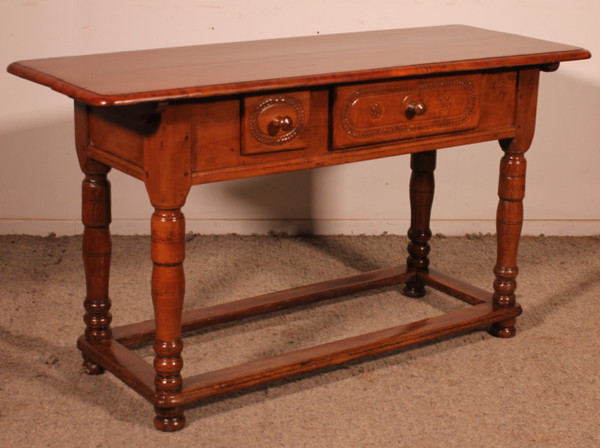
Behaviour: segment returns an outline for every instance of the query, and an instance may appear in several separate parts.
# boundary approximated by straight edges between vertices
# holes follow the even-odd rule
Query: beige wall
[[[583,46],[598,57],[589,61],[564,63],[556,74],[542,74],[538,127],[529,160],[524,234],[600,234],[600,30],[600,3],[596,0],[345,0],[188,0],[170,1],[148,0],[1,0],[0,5],[0,62],[4,67],[14,60],[31,58],[266,38],[461,23]],[[408,157],[383,160],[197,187],[192,190],[185,208],[189,230],[207,233],[262,233],[274,231],[358,234],[405,233],[408,221]],[[81,232],[79,189],[81,178],[73,148],[71,100],[54,92],[4,73],[0,78],[0,233],[69,234]],[[435,233],[493,232],[496,200],[497,167],[501,152],[494,142],[439,153],[432,227]],[[143,185],[117,172],[112,172],[114,233],[147,233],[150,210]]]

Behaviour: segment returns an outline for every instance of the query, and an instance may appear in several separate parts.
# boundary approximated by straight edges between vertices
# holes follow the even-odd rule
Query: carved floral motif
[[[477,100],[476,87],[470,79],[464,78],[445,78],[438,80],[429,80],[418,83],[411,82],[360,86],[347,96],[341,110],[341,118],[344,131],[350,136],[357,139],[366,139],[379,136],[399,134],[408,131],[424,130],[459,126],[468,122],[476,111]],[[353,109],[363,100],[370,102],[369,113],[371,119],[376,120],[382,117],[384,106],[377,99],[391,96],[400,97],[418,96],[431,91],[437,98],[437,114],[427,114],[416,120],[407,120],[403,118],[390,122],[377,123],[367,126],[361,126],[353,121]],[[466,98],[465,107],[456,113],[450,113],[456,95]],[[428,110],[432,109],[428,105]]]
[[[267,97],[255,107],[249,119],[249,126],[252,136],[259,142],[266,145],[275,146],[284,144],[296,138],[303,131],[305,124],[305,112],[302,103],[292,96],[288,95],[276,95]],[[276,105],[285,105],[294,111],[295,119],[292,127],[287,131],[274,135],[270,135],[262,131],[259,126],[259,117],[264,113],[269,113],[268,109]]]

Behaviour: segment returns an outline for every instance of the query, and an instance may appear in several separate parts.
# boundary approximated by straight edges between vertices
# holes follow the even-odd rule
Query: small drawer
[[[439,77],[343,86],[336,88],[333,109],[332,145],[334,149],[339,149],[438,134],[468,130],[478,127],[481,75],[462,75],[464,76]]]
[[[303,149],[309,144],[310,91],[293,92],[279,93],[270,95],[248,96],[244,98],[243,116],[242,155],[249,155]]]

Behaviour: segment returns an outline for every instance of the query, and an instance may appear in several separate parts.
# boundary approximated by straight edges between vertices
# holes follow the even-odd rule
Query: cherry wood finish
[[[88,157],[85,151],[85,142],[83,138],[87,127],[82,106],[76,103],[75,116],[76,128],[80,130],[76,136],[76,147],[81,169],[85,175],[82,185],[82,222],[84,226],[82,245],[82,251],[86,282],[86,296],[84,302],[85,315],[83,319],[86,325],[84,337],[88,341],[98,343],[105,343],[113,337],[110,326],[112,319],[110,311],[111,303],[109,296],[109,281],[111,254],[112,247],[109,226],[111,221],[110,184],[106,177],[111,168]],[[85,371],[89,374],[100,374],[104,372],[103,366],[94,362],[83,353]]]
[[[411,209],[411,224],[407,234],[410,240],[407,248],[409,255],[407,259],[407,266],[412,271],[427,272],[429,265],[428,255],[430,251],[429,241],[432,234],[429,226],[434,193],[434,172],[436,161],[436,151],[430,151],[411,154],[411,176],[409,189]],[[403,292],[406,296],[415,298],[425,296],[424,284],[421,278],[415,276],[415,279],[407,282]]]
[[[515,322],[522,309],[516,302],[517,252],[523,216],[526,152],[531,145],[535,124],[539,72],[557,70],[559,62],[589,58],[589,52],[580,48],[464,26],[447,26],[176,48],[15,62],[7,68],[11,73],[52,88],[75,99],[75,145],[84,177],[82,189],[83,253],[86,278],[85,331],[78,341],[87,373],[96,374],[108,369],[152,404],[156,412],[154,424],[161,431],[175,431],[185,427],[184,406],[201,399],[481,327],[490,327],[491,334],[505,338],[515,336]],[[184,312],[185,219],[182,210],[192,185],[392,156],[411,153],[410,203],[411,211],[407,265],[393,267]],[[404,285],[404,294],[418,299],[431,287],[471,306],[439,316],[182,379],[182,333],[314,302],[392,285]],[[437,149],[498,139],[504,154],[500,163],[497,221],[497,259],[492,293],[429,268],[430,226]],[[109,276],[111,254],[110,219],[110,185],[106,176],[112,167],[144,181],[154,211],[151,217],[152,297],[155,319],[111,328]],[[153,342],[155,357],[151,366],[127,347]]]
[[[461,25],[328,35],[172,48],[24,61],[11,64],[10,72],[49,87],[84,103],[101,106],[175,100],[263,91],[267,87],[274,89],[304,88],[314,86],[425,75],[511,67],[552,65],[558,62],[588,58],[590,53],[581,48]]]

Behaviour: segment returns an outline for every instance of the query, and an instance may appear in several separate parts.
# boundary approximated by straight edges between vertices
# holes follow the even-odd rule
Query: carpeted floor
[[[187,410],[187,427],[179,433],[161,434],[152,427],[153,408],[110,374],[92,377],[83,374],[75,341],[82,331],[83,272],[80,251],[81,238],[0,236],[0,346],[4,357],[0,367],[0,447],[8,447],[368,447],[576,447],[600,447],[600,237],[530,237],[522,238],[518,294],[525,312],[518,321],[518,336],[509,340],[495,339],[482,330],[316,374],[307,375],[202,403]],[[393,236],[365,237],[189,236],[186,264],[188,309],[391,265],[404,261],[406,238]],[[184,375],[208,370],[387,327],[439,314],[464,305],[432,291],[420,300],[404,298],[394,287],[207,330],[186,338]],[[114,237],[111,289],[115,325],[151,318],[149,237]],[[473,235],[460,238],[433,237],[431,263],[439,270],[490,289],[496,244],[492,236]],[[151,346],[138,349],[147,360],[152,360]]]

